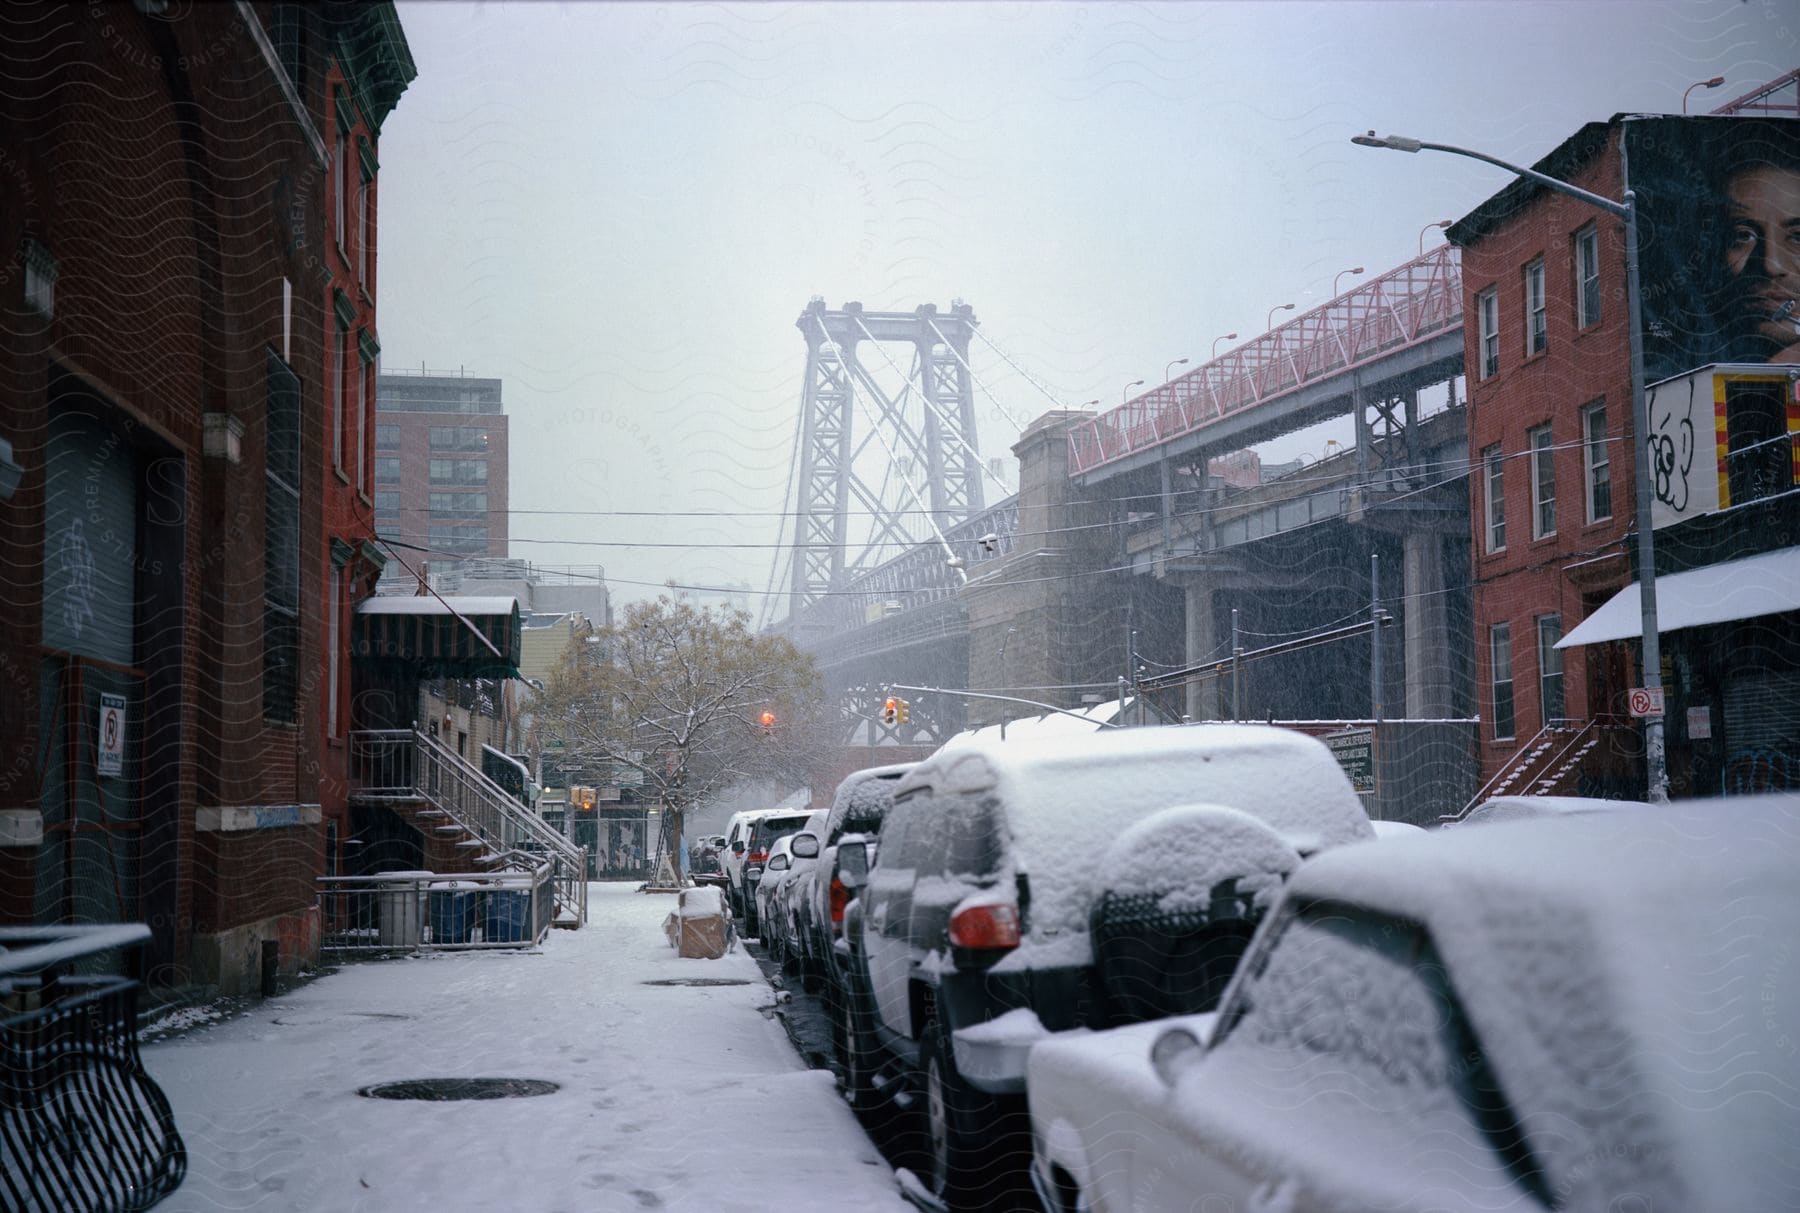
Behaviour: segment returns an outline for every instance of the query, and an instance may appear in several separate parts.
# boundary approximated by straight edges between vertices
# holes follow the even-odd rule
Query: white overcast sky
[[[1775,0],[1602,3],[862,4],[428,3],[399,4],[419,73],[382,133],[380,289],[384,366],[451,368],[502,378],[511,427],[511,555],[548,564],[602,564],[621,599],[653,594],[662,581],[765,583],[783,508],[806,350],[793,321],[811,296],[889,310],[966,299],[987,334],[1068,404],[1117,403],[1130,380],[1160,381],[1171,359],[1204,361],[1217,335],[1261,333],[1271,306],[1324,302],[1337,272],[1361,264],[1372,276],[1416,255],[1422,225],[1460,216],[1506,182],[1503,173],[1471,161],[1357,149],[1347,139],[1366,127],[1455,143],[1530,163],[1585,122],[1623,111],[1679,112],[1687,84],[1724,74],[1725,87],[1693,95],[1699,112],[1796,66],[1792,8]],[[974,370],[1012,416],[1026,421],[1054,404],[977,341]],[[978,392],[983,455],[1006,455],[1017,430]],[[702,517],[581,516],[573,511],[701,511]]]

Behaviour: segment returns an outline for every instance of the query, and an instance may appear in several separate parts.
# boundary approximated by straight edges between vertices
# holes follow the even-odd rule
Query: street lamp
[[[1237,332],[1232,332],[1213,339],[1210,359],[1216,359],[1217,355],[1217,345],[1222,341],[1236,340],[1238,336]]]
[[[1434,229],[1447,229],[1455,221],[1448,219],[1444,219],[1426,225],[1419,234],[1419,255],[1424,256],[1424,244],[1425,234]]]
[[[1689,95],[1697,88],[1713,89],[1722,85],[1726,79],[1722,76],[1716,76],[1710,79],[1693,83],[1684,91],[1682,107],[1682,113],[1686,115]]]
[[[1128,394],[1132,388],[1144,385],[1145,381],[1141,379],[1126,384],[1122,389],[1121,398],[1122,406],[1125,402]]]
[[[1552,177],[1472,150],[1395,135],[1379,137],[1373,131],[1351,138],[1356,145],[1416,153],[1427,149],[1487,162],[1553,191],[1574,198],[1622,220],[1625,231],[1627,310],[1634,437],[1634,495],[1638,526],[1638,554],[1642,642],[1642,681],[1655,700],[1662,690],[1656,592],[1647,408],[1645,396],[1635,193],[1629,187],[1628,163],[1621,177],[1626,186],[1620,203]],[[1647,799],[1655,804],[1668,801],[1668,786],[1663,715],[1659,712],[1645,718]]]
[[[1178,360],[1174,360],[1168,363],[1165,367],[1165,384],[1168,383],[1171,377],[1172,368],[1176,366],[1187,365],[1189,361],[1186,357]]]
[[[1080,407],[1084,409],[1087,408],[1097,406],[1100,404],[1100,400],[1096,398],[1083,403]]]
[[[1290,302],[1270,309],[1265,324],[1265,331],[1273,328],[1273,316],[1276,312],[1285,311],[1291,311],[1295,309],[1296,303]]]
[[[1338,284],[1343,276],[1348,275],[1356,276],[1364,273],[1364,267],[1360,266],[1343,271],[1340,271],[1334,278],[1333,292],[1332,293],[1334,298],[1338,296],[1339,292]]]

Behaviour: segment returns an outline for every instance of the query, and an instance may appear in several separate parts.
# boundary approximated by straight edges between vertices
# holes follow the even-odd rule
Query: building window
[[[327,647],[328,663],[327,708],[327,736],[333,738],[339,737],[339,679],[340,675],[341,599],[342,568],[334,564],[330,571],[328,593],[326,606],[328,629]]]
[[[397,513],[401,507],[401,493],[397,490],[378,490],[375,494],[374,503],[377,510]]]
[[[377,484],[388,483],[399,483],[401,476],[401,461],[398,457],[386,456],[378,456],[375,460],[375,477]]]
[[[367,429],[368,381],[367,368],[359,363],[356,375],[356,407],[353,439],[355,444],[355,467],[354,482],[358,491],[368,492],[367,469]]]
[[[485,451],[488,446],[488,431],[481,427],[463,426],[434,426],[429,428],[429,446],[434,450],[467,451]]]
[[[1556,495],[1554,457],[1550,427],[1546,425],[1528,431],[1528,438],[1530,450],[1533,511],[1533,539],[1543,538],[1554,534],[1556,530]]]
[[[429,464],[430,481],[434,484],[485,484],[488,477],[488,466],[486,460],[450,459],[430,459]]]
[[[1604,404],[1595,404],[1583,411],[1584,440],[1584,458],[1587,518],[1590,523],[1609,518],[1612,514],[1610,471],[1610,452],[1606,434],[1606,410]]]
[[[350,145],[348,132],[340,125],[337,133],[333,166],[334,186],[333,235],[340,254],[346,246],[346,225],[347,191],[350,169]]]
[[[1524,287],[1526,318],[1526,352],[1528,356],[1543,352],[1547,349],[1547,325],[1545,291],[1545,267],[1543,259],[1539,258],[1526,266],[1524,272]]]
[[[487,511],[487,495],[482,493],[431,492],[429,496],[429,507],[434,515],[446,515],[453,519],[459,517],[484,518]]]
[[[26,237],[23,243],[24,275],[24,298],[26,306],[46,319],[54,319],[55,287],[60,268],[46,246],[31,237]]]
[[[1599,322],[1602,315],[1600,284],[1598,235],[1595,227],[1591,225],[1576,234],[1574,241],[1576,283],[1577,327],[1584,330]]]
[[[272,350],[266,356],[265,500],[262,711],[265,719],[283,722],[296,721],[299,649],[300,567],[300,486],[301,469],[300,380]]]
[[[1486,552],[1491,553],[1503,551],[1506,545],[1506,525],[1504,491],[1504,457],[1500,445],[1487,447],[1483,454],[1483,469],[1485,482]]]
[[[345,430],[344,418],[345,398],[345,371],[347,331],[341,324],[333,328],[332,358],[329,370],[331,398],[330,404],[332,423],[332,447],[334,466],[340,473],[345,465],[344,452]]]
[[[356,257],[358,281],[366,286],[368,271],[369,248],[371,243],[371,229],[369,209],[369,181],[359,173],[356,210],[357,228],[357,250]]]
[[[485,553],[488,542],[488,532],[485,526],[430,525],[429,530],[429,545],[432,550],[450,555],[469,555]]]
[[[399,450],[401,445],[400,427],[396,424],[376,424],[376,450]]]
[[[1510,624],[1503,623],[1490,626],[1490,647],[1493,717],[1493,738],[1498,741],[1515,737],[1515,723],[1510,646]]]
[[[1481,369],[1480,378],[1485,379],[1497,374],[1499,367],[1499,328],[1497,292],[1495,288],[1490,288],[1477,296],[1477,310],[1479,325],[1479,350]]]
[[[1562,654],[1555,646],[1562,636],[1559,615],[1546,615],[1537,618],[1537,652],[1543,725],[1547,726],[1552,722],[1565,717]]]

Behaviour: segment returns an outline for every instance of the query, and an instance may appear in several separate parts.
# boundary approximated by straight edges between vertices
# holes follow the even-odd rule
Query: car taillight
[[[971,905],[954,912],[949,924],[949,940],[954,947],[974,950],[1012,949],[1020,944],[1020,925],[1017,907],[1008,903],[997,902]]]
[[[841,926],[846,906],[851,899],[849,890],[838,877],[834,876],[831,881],[829,893],[830,919],[834,925]]]
[[[761,864],[765,862],[768,854],[767,850],[750,851],[747,857],[747,862],[751,864]]]

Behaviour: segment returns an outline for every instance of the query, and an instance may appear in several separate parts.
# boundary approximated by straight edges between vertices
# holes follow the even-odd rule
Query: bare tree
[[[608,762],[636,772],[669,819],[671,845],[678,854],[687,810],[732,784],[747,780],[772,780],[796,787],[812,778],[828,740],[821,680],[813,659],[784,637],[752,632],[748,613],[702,608],[664,596],[653,603],[629,604],[622,620],[573,643],[546,685],[539,707],[539,722],[546,734],[561,735],[567,761],[595,766]]]

